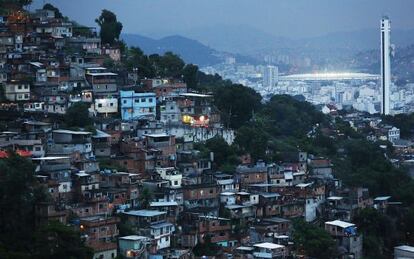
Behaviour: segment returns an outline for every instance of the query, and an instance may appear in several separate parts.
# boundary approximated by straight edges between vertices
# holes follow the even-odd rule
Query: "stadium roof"
[[[377,80],[381,77],[379,76],[381,75],[364,73],[350,72],[331,72],[327,73],[315,73],[299,74],[295,74],[283,76],[280,76],[279,79],[281,81],[327,81],[354,80]]]

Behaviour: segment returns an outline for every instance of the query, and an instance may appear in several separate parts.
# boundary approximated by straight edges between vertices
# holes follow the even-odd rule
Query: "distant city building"
[[[391,23],[388,17],[384,16],[381,21],[381,88],[382,86],[381,112],[382,114],[386,115],[390,114],[390,96],[391,74],[390,47],[390,35]]]
[[[231,65],[236,63],[236,58],[234,57],[226,57],[225,62],[227,64]]]
[[[274,66],[267,66],[264,71],[263,78],[263,85],[266,87],[274,87],[278,82],[278,67]]]

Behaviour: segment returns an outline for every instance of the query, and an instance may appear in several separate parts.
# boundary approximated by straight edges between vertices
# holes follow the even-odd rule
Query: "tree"
[[[199,71],[197,66],[192,64],[186,64],[182,72],[184,81],[189,89],[197,89],[198,81],[198,77]]]
[[[287,95],[274,95],[264,106],[260,115],[267,117],[270,124],[268,124],[268,132],[275,136],[292,136],[300,138],[306,135],[312,128],[315,124],[324,122],[325,117],[322,113],[316,110],[314,106],[307,102],[303,102],[296,100],[292,97]]]
[[[51,258],[74,258],[87,259],[93,257],[93,249],[86,247],[80,237],[80,233],[75,231],[70,227],[64,225],[59,222],[51,222],[46,225],[41,227],[36,233],[35,238],[35,252],[34,256],[38,258]]]
[[[127,67],[129,71],[132,71],[136,69],[138,74],[141,78],[151,78],[156,76],[156,72],[154,67],[151,63],[148,57],[143,52],[140,48],[136,47],[132,47],[127,50],[127,57],[125,62]]]
[[[55,12],[55,17],[58,18],[63,18],[63,16],[59,9],[51,4],[49,3],[48,3],[43,6],[43,10],[50,10]]]
[[[0,6],[13,4],[19,6],[21,9],[24,6],[30,5],[32,2],[32,0],[0,0]]]
[[[177,78],[181,78],[183,69],[185,65],[185,62],[177,55],[171,52],[166,52],[165,54],[158,59],[158,63],[157,65],[159,69],[158,74],[159,76],[164,77]]]
[[[384,253],[385,247],[389,246],[393,247],[393,239],[397,239],[399,237],[396,237],[397,231],[392,220],[386,215],[373,208],[366,208],[359,211],[355,216],[353,221],[358,227],[358,231],[362,232],[364,237],[363,241],[364,253],[367,258],[389,258]]]
[[[234,84],[234,85],[219,87],[213,89],[214,95],[215,103],[217,107],[220,111],[222,115],[223,120],[228,127],[237,129],[243,125],[251,119],[254,112],[257,112],[261,107],[261,96],[254,90],[250,88],[246,87],[242,85],[238,85]]]
[[[221,137],[217,136],[206,141],[205,146],[209,151],[214,153],[214,157],[213,168],[221,170],[227,172],[233,171],[235,167],[239,162],[234,147],[227,144],[227,142]]]
[[[101,14],[95,21],[100,27],[100,34],[101,40],[103,44],[112,44],[119,40],[119,37],[123,27],[122,23],[118,21],[116,15],[112,12],[108,10],[104,9]]]
[[[198,243],[193,249],[193,251],[194,255],[199,257],[204,256],[216,256],[221,251],[221,247],[220,246],[216,244],[211,242],[211,238],[209,234],[205,234],[203,242]]]
[[[3,84],[0,84],[0,102],[5,102],[7,100],[5,94],[5,90]]]
[[[30,238],[34,232],[34,223],[33,219],[35,203],[41,200],[45,197],[39,185],[37,184],[33,175],[34,167],[29,161],[13,153],[9,153],[9,158],[0,160],[0,243],[10,251],[18,251],[27,252],[30,245]]]
[[[389,115],[383,117],[384,122],[388,124],[392,125],[400,129],[402,138],[411,138],[414,134],[414,114],[412,113],[410,114],[398,114],[394,116]]]
[[[149,206],[153,196],[152,192],[147,188],[143,188],[141,192],[140,191],[139,200],[139,204],[142,209],[147,209]]]
[[[67,127],[84,127],[93,124],[91,119],[89,117],[89,110],[88,112],[89,107],[87,103],[81,102],[79,102],[72,105],[72,106],[68,108],[66,113],[64,116],[64,121]]]
[[[307,256],[315,258],[326,259],[334,258],[335,252],[335,242],[329,234],[323,229],[302,220],[297,220],[293,222],[294,231],[293,232],[293,238],[296,245],[300,252],[304,251]]]
[[[265,159],[266,151],[268,144],[269,139],[267,135],[260,127],[252,126],[247,124],[246,126],[241,126],[236,133],[235,143],[239,146],[242,152],[250,154],[254,160]]]
[[[56,221],[41,227],[35,224],[35,205],[39,203],[49,202],[50,198],[47,192],[37,181],[34,176],[34,165],[27,159],[19,156],[13,153],[9,153],[7,159],[0,159],[0,258],[91,258],[92,256],[89,249],[84,246],[80,239],[80,234]]]

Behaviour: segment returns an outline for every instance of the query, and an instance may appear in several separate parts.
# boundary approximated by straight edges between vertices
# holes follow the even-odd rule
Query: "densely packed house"
[[[341,248],[341,258],[362,258],[362,236],[351,221],[357,208],[374,207],[380,210],[387,210],[389,197],[370,198],[368,190],[363,188],[345,189],[333,175],[333,165],[329,159],[302,152],[283,153],[280,163],[268,164],[262,161],[252,162],[247,153],[240,156],[240,164],[231,172],[220,172],[213,169],[214,154],[205,155],[195,148],[197,144],[218,136],[230,144],[235,140],[233,131],[224,127],[211,94],[190,92],[186,84],[180,80],[168,78],[138,78],[129,75],[133,71],[114,71],[104,65],[104,60],[121,61],[120,47],[103,44],[93,29],[87,34],[75,33],[75,24],[63,18],[57,18],[52,10],[37,10],[33,13],[17,11],[0,18],[0,82],[2,86],[4,102],[0,109],[24,115],[8,125],[8,130],[0,133],[0,159],[7,157],[7,149],[33,160],[37,180],[45,186],[51,197],[48,203],[38,204],[35,217],[38,225],[55,219],[79,230],[87,245],[94,249],[94,258],[114,258],[119,255],[128,258],[191,258],[193,249],[203,243],[215,243],[222,248],[219,258],[286,258],[292,255],[292,220],[302,218],[307,221],[321,223]],[[94,121],[94,129],[82,128],[64,128],[55,118],[62,116],[74,105],[81,102],[88,106],[89,115]],[[392,140],[406,155],[412,144],[399,142],[399,130],[394,127],[377,127],[374,137]],[[361,122],[349,118],[356,129]]]

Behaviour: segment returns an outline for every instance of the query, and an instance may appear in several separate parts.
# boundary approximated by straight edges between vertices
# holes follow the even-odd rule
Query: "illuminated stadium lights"
[[[331,80],[335,81],[346,80],[376,80],[380,79],[380,75],[374,74],[363,73],[351,72],[329,72],[325,73],[317,73],[295,74],[283,76],[280,76],[279,80],[290,81],[320,81]]]

